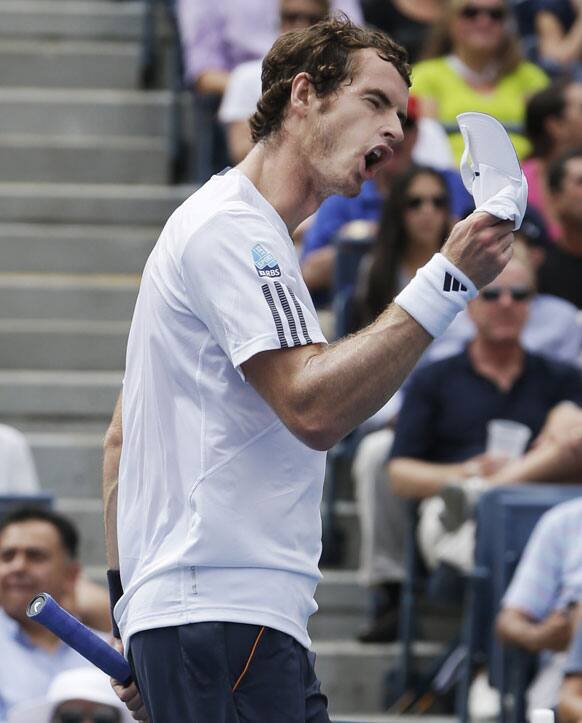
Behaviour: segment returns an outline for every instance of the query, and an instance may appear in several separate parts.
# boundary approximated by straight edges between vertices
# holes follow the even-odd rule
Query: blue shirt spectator
[[[18,624],[0,608],[0,721],[5,720],[11,707],[17,704],[43,697],[46,693],[52,680],[62,671],[91,665],[81,655],[62,642],[51,652],[34,644]]]
[[[576,499],[556,506],[544,515],[534,529],[510,585],[507,590],[502,602],[503,607],[519,608],[536,620],[541,620],[554,610],[566,611],[571,604],[582,601],[582,546],[579,542],[582,538],[582,499]]]

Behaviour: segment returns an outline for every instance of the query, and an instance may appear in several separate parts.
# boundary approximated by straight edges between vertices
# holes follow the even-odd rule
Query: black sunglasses
[[[91,713],[80,710],[70,709],[57,714],[53,719],[56,723],[84,723],[91,720],[91,723],[120,723],[121,719],[120,711],[114,710],[98,710]]]
[[[491,302],[496,301],[500,298],[502,293],[506,292],[510,293],[512,300],[517,302],[526,301],[533,295],[533,290],[528,286],[516,286],[518,285],[505,287],[499,286],[490,286],[481,290],[480,294],[480,298],[487,302]]]
[[[483,15],[494,21],[499,22],[505,19],[506,15],[506,10],[500,7],[496,8],[487,8],[474,5],[465,5],[459,12],[460,16],[466,19],[472,20],[481,15]]]
[[[324,15],[313,14],[301,12],[283,11],[280,15],[280,19],[281,23],[295,24],[299,22],[307,23],[310,25],[314,25],[324,19]]]
[[[447,198],[443,195],[438,195],[436,196],[411,196],[406,199],[405,204],[408,209],[416,210],[425,204],[430,204],[437,209],[444,209],[447,205]]]

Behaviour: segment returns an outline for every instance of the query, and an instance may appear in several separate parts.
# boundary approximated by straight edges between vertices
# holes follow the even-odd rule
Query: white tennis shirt
[[[266,625],[287,633],[308,647],[307,619],[318,608],[313,598],[320,575],[321,527],[320,510],[326,453],[312,450],[294,437],[250,384],[246,383],[239,365],[261,351],[325,342],[292,243],[281,217],[244,175],[234,169],[211,179],[171,215],[145,267],[129,336],[123,392],[123,439],[118,492],[118,541],[124,594],[114,610],[126,646],[131,635],[141,630],[200,621],[227,621]]]

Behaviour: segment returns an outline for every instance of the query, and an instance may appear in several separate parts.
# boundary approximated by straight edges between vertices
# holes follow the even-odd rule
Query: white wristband
[[[441,253],[436,253],[427,264],[419,269],[412,280],[395,299],[395,302],[411,315],[431,336],[437,337],[445,331],[458,312],[463,310],[469,301],[477,296],[478,290],[471,280]]]

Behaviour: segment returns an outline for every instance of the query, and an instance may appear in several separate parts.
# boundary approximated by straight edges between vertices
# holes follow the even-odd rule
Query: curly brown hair
[[[392,64],[409,87],[411,85],[407,51],[382,32],[360,28],[352,23],[344,16],[339,16],[318,23],[306,29],[285,33],[277,39],[262,63],[262,95],[257,105],[257,110],[250,119],[251,135],[254,143],[266,139],[281,128],[290,96],[292,81],[297,74],[307,72],[319,98],[323,98],[335,92],[344,81],[352,79],[356,69],[353,56],[356,50],[371,48],[376,50],[380,58]]]

